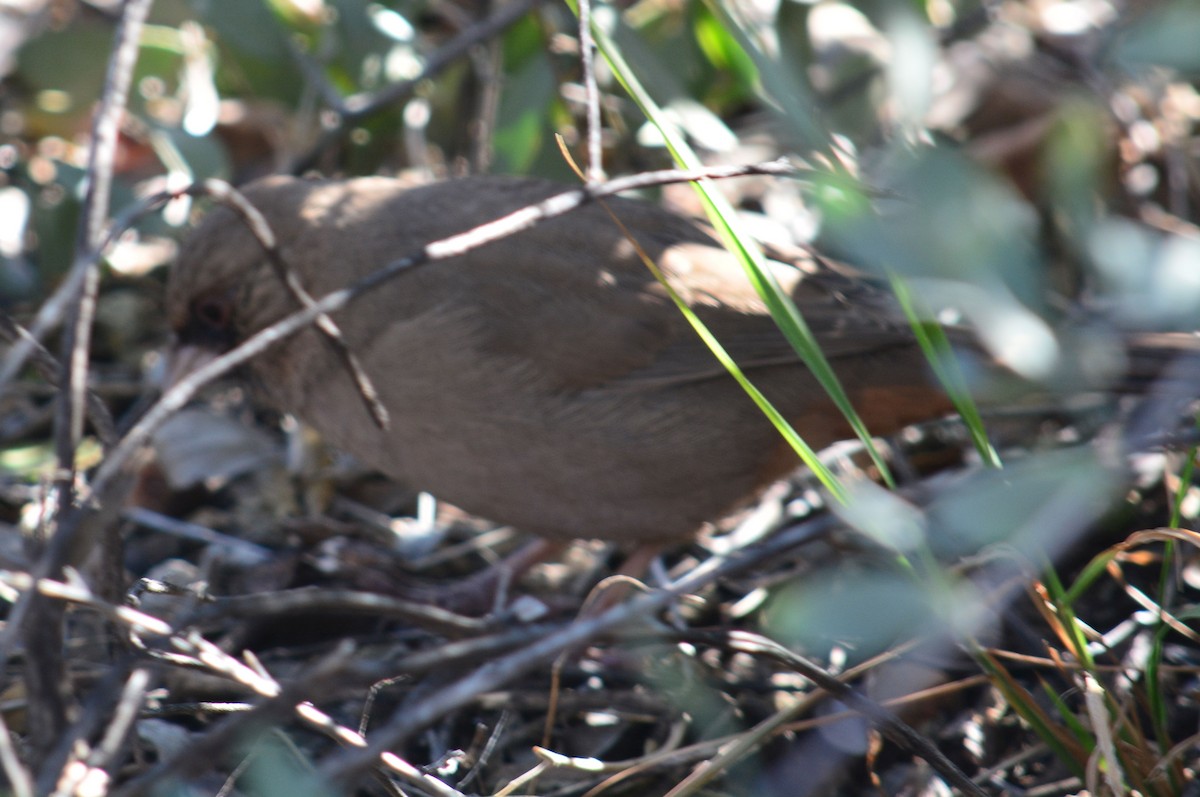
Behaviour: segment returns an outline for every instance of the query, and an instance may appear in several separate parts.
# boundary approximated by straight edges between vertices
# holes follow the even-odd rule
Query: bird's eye
[[[230,322],[230,303],[222,298],[214,296],[197,298],[192,307],[192,315],[200,324],[214,331],[222,331],[227,329]]]

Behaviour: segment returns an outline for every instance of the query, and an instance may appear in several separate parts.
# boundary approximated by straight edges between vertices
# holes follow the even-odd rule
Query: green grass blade
[[[994,686],[998,689],[1012,708],[1052,750],[1055,756],[1079,778],[1085,778],[1087,758],[1091,751],[1091,743],[1081,744],[1072,732],[1055,723],[1046,712],[1023,687],[1016,682],[1006,668],[988,652],[979,650],[976,658]]]
[[[890,472],[865,425],[855,410],[811,331],[794,304],[767,269],[761,253],[741,227],[735,212],[720,195],[701,182],[694,184],[719,235],[727,247],[740,261],[748,276],[788,340],[863,442],[870,457],[886,482],[895,485]],[[605,57],[617,78],[653,124],[658,128],[675,161],[685,168],[697,168],[702,165],[697,157],[646,91],[605,32],[596,26],[595,35],[598,48]],[[833,475],[818,463],[814,470],[825,484],[837,480]],[[797,448],[797,452],[811,468],[815,460],[810,462],[804,451]],[[798,438],[794,432],[784,435],[791,441]],[[783,418],[776,411],[772,418]]]
[[[994,468],[1002,468],[1002,462],[989,440],[977,407],[967,387],[965,378],[958,367],[945,332],[940,325],[922,320],[929,314],[920,312],[906,282],[899,275],[891,274],[890,281],[893,291],[909,322],[928,362],[962,418],[973,444],[986,464]]]
[[[1095,662],[1088,648],[1087,641],[1074,613],[1071,602],[1068,600],[1067,593],[1052,566],[1048,563],[1044,570],[1043,583],[1053,603],[1056,614],[1063,628],[1068,635],[1073,651],[1082,666],[1089,672],[1095,673]]]

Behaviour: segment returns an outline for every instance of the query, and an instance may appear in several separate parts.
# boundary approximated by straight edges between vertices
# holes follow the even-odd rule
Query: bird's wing
[[[405,327],[404,341],[429,340],[427,357],[449,345],[468,345],[495,363],[516,366],[553,389],[576,391],[608,387],[630,389],[714,378],[725,372],[645,265],[630,238],[668,275],[670,283],[744,369],[798,362],[738,263],[703,225],[650,204],[614,199],[585,207],[449,261],[425,266],[339,315],[339,322],[364,346],[399,337],[386,331],[398,323]],[[564,189],[543,181],[503,178],[475,178],[468,183],[451,181],[411,190],[392,181],[369,178],[350,182],[265,184],[261,201],[280,193],[282,237],[311,292],[319,296],[427,243],[517,210]],[[793,297],[829,358],[850,357],[911,339],[879,289],[809,258],[806,262],[771,264],[775,275]],[[448,339],[439,347],[430,337],[440,330]],[[411,329],[420,317],[425,333]],[[624,230],[613,221],[609,209],[621,220]]]

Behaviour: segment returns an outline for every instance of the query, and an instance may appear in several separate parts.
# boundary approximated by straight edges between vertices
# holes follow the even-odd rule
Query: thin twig
[[[67,295],[63,308],[70,314],[62,344],[60,390],[55,410],[54,446],[57,464],[54,482],[57,501],[56,519],[66,516],[75,499],[75,453],[83,431],[91,339],[100,271],[92,256],[102,240],[109,209],[109,199],[120,118],[125,107],[142,28],[152,0],[126,0],[118,24],[99,105],[93,124],[86,172],[87,184],[75,245],[72,275],[78,279],[78,290]],[[23,619],[35,620],[15,629],[25,642],[24,684],[28,695],[31,756],[35,770],[56,745],[66,725],[68,691],[62,669],[62,607],[34,596],[27,601]]]
[[[59,361],[26,330],[7,313],[0,309],[0,335],[14,345],[23,340],[31,349],[31,363],[43,379],[52,386],[58,387],[61,368]],[[105,404],[95,392],[89,389],[85,395],[88,416],[102,445],[107,448],[117,443],[117,433],[115,423]]]
[[[442,707],[450,697],[448,711],[552,658],[559,650],[600,635],[672,600],[675,592],[695,591],[712,581],[771,560],[829,528],[837,521],[824,515],[783,532],[755,547],[713,559],[692,571],[674,592],[655,593],[628,607],[620,607],[585,624],[513,627],[489,636],[452,642],[411,654],[398,661],[373,661],[347,656],[325,662],[285,685],[260,683],[261,695],[276,694],[249,710],[232,714],[186,749],[152,767],[113,792],[121,797],[146,794],[165,779],[192,774],[253,729],[284,720],[301,702],[315,700],[328,684],[343,692],[360,684],[376,684],[380,679],[466,669],[485,676],[429,696]],[[344,751],[331,759],[329,774],[351,778],[361,765],[370,770],[380,764],[381,756],[400,745],[379,744],[378,735],[395,733],[394,724],[376,732],[376,741],[369,746]],[[207,666],[231,673],[246,669],[206,642],[201,649],[193,637],[172,643],[198,666],[202,653],[213,658]],[[405,735],[421,725],[437,707],[423,700],[416,708],[423,713],[404,730]]]
[[[73,316],[63,343],[61,387],[56,423],[55,445],[60,473],[59,484],[61,506],[70,504],[74,471],[74,454],[82,434],[90,345],[99,280],[99,266],[93,255],[102,244],[108,217],[112,176],[120,119],[126,104],[143,24],[153,0],[128,0],[124,5],[115,36],[99,107],[93,125],[86,171],[88,178],[76,243],[72,272],[82,272],[79,296],[73,304]]]
[[[951,785],[962,793],[976,797],[987,797],[987,793],[958,768],[931,742],[885,707],[863,695],[842,680],[828,673],[819,666],[766,637],[743,631],[731,630],[714,635],[719,643],[733,651],[775,659],[797,672],[874,722],[885,736],[904,749],[926,761]],[[719,756],[696,770],[669,792],[668,797],[682,797],[693,794],[711,779],[724,771]]]
[[[127,656],[123,660],[107,663],[100,679],[94,684],[81,710],[75,712],[74,722],[56,740],[51,755],[47,756],[38,773],[35,785],[37,794],[58,797],[76,796],[85,791],[84,783],[94,782],[84,761],[93,739],[113,721],[112,713],[117,692],[130,670],[132,658]]]
[[[197,542],[222,550],[230,558],[244,564],[258,564],[269,560],[272,555],[271,549],[248,540],[221,533],[202,525],[177,519],[143,507],[132,506],[122,510],[122,517],[137,525],[162,533]]]
[[[127,679],[115,709],[107,719],[102,740],[89,756],[84,767],[80,767],[78,773],[73,780],[65,777],[60,780],[55,795],[65,797],[77,793],[76,788],[96,770],[105,770],[111,782],[117,760],[140,713],[145,695],[150,683],[150,670],[144,667],[133,670]]]
[[[457,682],[410,705],[388,725],[374,732],[370,748],[360,751],[344,751],[324,763],[319,772],[336,786],[347,786],[372,765],[372,755],[403,745],[414,733],[477,698],[479,694],[496,689],[534,667],[544,664],[555,656],[617,629],[629,629],[641,618],[652,615],[680,595],[693,592],[718,579],[774,559],[837,523],[837,519],[824,515],[782,531],[753,548],[711,558],[660,591],[634,599],[599,616],[545,636],[501,658],[495,659]],[[744,635],[730,640],[742,649],[775,657],[801,672],[849,705],[879,723],[888,736],[925,759],[964,794],[981,795],[986,794],[926,741],[887,712],[800,658],[768,640]]]
[[[226,182],[218,180],[207,180],[202,183],[203,192],[226,205],[236,212],[263,250],[274,273],[297,302],[304,308],[312,308],[315,302],[284,258],[274,234],[262,213],[239,192]],[[388,429],[389,415],[369,377],[357,357],[349,347],[336,324],[328,314],[322,313],[316,317],[314,324],[346,368],[371,418],[380,429]]]
[[[475,74],[475,82],[479,95],[477,99],[475,115],[468,131],[471,154],[471,173],[484,174],[490,171],[492,165],[496,124],[502,92],[502,71],[503,51],[502,42],[493,40],[471,49],[471,59]]]
[[[291,590],[249,594],[240,596],[217,598],[197,611],[196,621],[207,620],[220,616],[267,619],[327,613],[368,616],[379,620],[395,618],[449,637],[461,637],[482,634],[495,626],[494,621],[463,616],[429,604],[368,592],[340,589],[304,587]]]
[[[120,797],[157,793],[155,788],[168,778],[185,778],[207,770],[244,739],[251,738],[269,727],[280,724],[295,715],[297,707],[317,694],[323,694],[341,686],[348,657],[343,651],[319,663],[302,676],[285,686],[273,685],[279,692],[247,711],[229,714],[213,730],[195,737],[186,748],[112,790],[111,794]],[[250,670],[214,646],[204,645],[204,653],[210,656],[210,670],[228,678],[234,669],[244,673]],[[259,684],[269,691],[273,687],[268,679]],[[184,640],[183,646],[192,647]]]
[[[118,790],[117,794],[142,794],[167,777],[208,765],[215,756],[227,749],[233,740],[243,736],[247,726],[261,725],[271,717],[285,718],[281,711],[290,711],[302,721],[342,745],[357,748],[365,747],[366,741],[358,731],[339,724],[307,699],[323,684],[338,685],[347,677],[346,669],[353,664],[355,651],[351,645],[344,645],[297,682],[286,686],[277,681],[256,661],[244,663],[195,633],[170,637],[172,645],[190,655],[209,672],[246,686],[266,701],[253,708],[229,717],[226,722],[177,756],[152,768]],[[417,786],[422,792],[443,797],[463,797],[462,793],[414,766],[393,753],[389,752],[379,757],[378,766]]]
[[[581,74],[585,97],[587,153],[586,178],[588,183],[598,182],[604,179],[602,156],[601,125],[599,93],[595,73],[595,54],[596,50],[591,31],[591,0],[577,0]]]

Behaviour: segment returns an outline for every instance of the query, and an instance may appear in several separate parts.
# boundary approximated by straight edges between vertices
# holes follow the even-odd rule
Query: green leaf
[[[1200,75],[1200,22],[1200,12],[1194,0],[1177,0],[1168,4],[1152,7],[1140,15],[1136,22],[1125,31],[1112,50],[1113,60],[1128,69],[1139,70],[1153,66],[1171,68],[1193,77]]]
[[[776,58],[768,57],[757,35],[740,17],[733,6],[706,0],[706,5],[723,24],[724,28],[756,66],[763,92],[803,147],[819,154],[830,164],[837,164],[832,137],[824,125],[823,118],[803,71],[796,69]]]
[[[552,107],[557,100],[557,87],[554,74],[548,59],[540,49],[515,71],[507,74],[502,87],[493,141],[496,171],[528,174],[546,144],[550,130],[548,122]]]
[[[217,73],[217,84],[222,96],[268,97],[281,100],[291,108],[298,104],[306,82],[299,78],[288,42],[289,31],[281,20],[263,3],[240,0],[193,0],[199,19],[214,30],[220,50]]]

